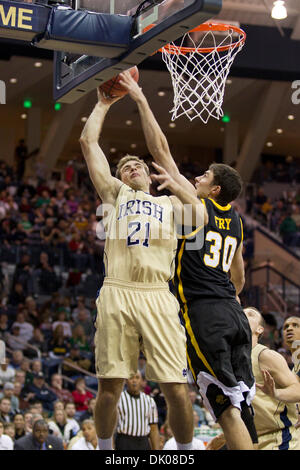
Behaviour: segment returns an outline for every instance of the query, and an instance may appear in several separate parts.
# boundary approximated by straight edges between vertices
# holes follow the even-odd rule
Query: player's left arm
[[[231,280],[236,290],[236,295],[238,296],[243,289],[245,282],[245,276],[244,263],[242,254],[243,248],[243,243],[241,242],[237,249],[232,261],[231,267],[230,268],[230,272]]]
[[[153,450],[160,450],[160,439],[158,425],[157,423],[152,423],[154,424],[150,424],[150,432],[149,436],[151,448]]]
[[[196,194],[196,190],[193,184],[181,174],[173,157],[171,154],[167,139],[159,125],[140,86],[138,84],[132,77],[128,71],[124,71],[121,75],[120,84],[126,88],[130,96],[136,103],[138,108],[142,126],[146,142],[149,152],[157,163],[163,167],[169,172],[171,176],[189,191]]]
[[[165,189],[167,189],[174,195],[170,197],[173,207],[176,224],[198,228],[208,224],[208,215],[204,204],[192,193],[171,176],[164,168],[153,162],[153,166],[158,172],[158,174],[152,174],[151,177],[154,180],[159,182],[158,191]]]
[[[296,403],[300,401],[300,384],[295,373],[290,370],[285,359],[277,351],[266,349],[260,355],[259,361],[264,380],[264,385],[256,384],[263,392],[279,401],[287,403]]]

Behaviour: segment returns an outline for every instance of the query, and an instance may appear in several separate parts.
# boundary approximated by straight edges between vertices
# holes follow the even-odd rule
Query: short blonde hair
[[[150,175],[150,171],[148,166],[143,159],[139,158],[138,156],[134,156],[127,154],[127,155],[121,158],[117,165],[116,175],[116,178],[121,179],[120,177],[121,175],[121,170],[124,165],[129,161],[137,161],[143,165],[146,171],[147,175]]]

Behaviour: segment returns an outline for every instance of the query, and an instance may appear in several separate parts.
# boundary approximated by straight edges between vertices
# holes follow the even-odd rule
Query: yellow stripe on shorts
[[[216,376],[200,349],[192,329],[190,320],[188,314],[187,302],[183,291],[183,287],[180,275],[181,271],[181,262],[183,254],[185,244],[186,240],[185,239],[182,243],[178,256],[177,276],[179,281],[178,288],[179,295],[181,300],[184,304],[184,311],[182,311],[185,322],[185,327],[190,337],[191,342],[194,348],[197,355],[211,374],[212,376],[216,377]],[[193,375],[196,374],[192,371]]]

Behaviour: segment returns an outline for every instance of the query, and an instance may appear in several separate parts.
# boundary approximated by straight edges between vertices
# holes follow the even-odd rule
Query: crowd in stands
[[[251,215],[263,225],[267,227],[272,232],[279,236],[285,246],[291,249],[295,249],[300,248],[300,162],[288,156],[285,162],[277,163],[269,159],[256,170],[253,179],[257,185],[257,191],[249,190],[246,196],[246,212]],[[266,193],[263,183],[283,183],[287,185],[289,189],[282,190],[271,196]]]
[[[14,442],[32,431],[32,426],[36,420],[43,418],[48,422],[50,433],[61,438],[65,449],[70,448],[70,441],[83,436],[82,423],[86,422],[86,433],[93,435],[94,431],[86,421],[92,419],[97,385],[94,362],[94,324],[96,312],[95,299],[103,281],[103,228],[96,214],[101,201],[92,186],[85,165],[75,160],[69,162],[62,177],[53,174],[49,180],[40,176],[33,178],[23,178],[24,170],[0,161],[0,338],[6,342],[6,363],[0,365],[0,426],[0,436],[7,435]],[[253,214],[263,223],[270,223],[274,230],[279,229],[285,243],[289,246],[294,246],[296,238],[287,235],[293,222],[298,229],[294,231],[299,235],[300,221],[300,193],[293,190],[274,201],[269,201],[260,188],[254,200],[248,202],[246,212]],[[144,391],[154,397],[159,412],[159,425],[163,442],[169,438],[166,403],[157,383],[144,381]],[[191,385],[191,397],[196,415],[195,422],[206,429],[214,429],[213,421],[201,402],[200,397]],[[280,331],[266,310],[267,326],[264,339],[265,343],[278,350],[283,349]],[[199,163],[183,159],[180,170],[192,181],[195,175],[203,171]],[[145,361],[142,355],[139,362],[140,371],[144,373]],[[245,255],[251,256],[251,242]],[[247,241],[247,226],[245,230]]]

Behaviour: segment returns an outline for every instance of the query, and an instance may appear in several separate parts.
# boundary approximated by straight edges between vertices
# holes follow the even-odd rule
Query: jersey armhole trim
[[[188,234],[186,235],[178,234],[177,232],[177,237],[181,239],[186,239],[194,237],[200,230],[204,228],[204,225],[202,225],[200,226]]]

